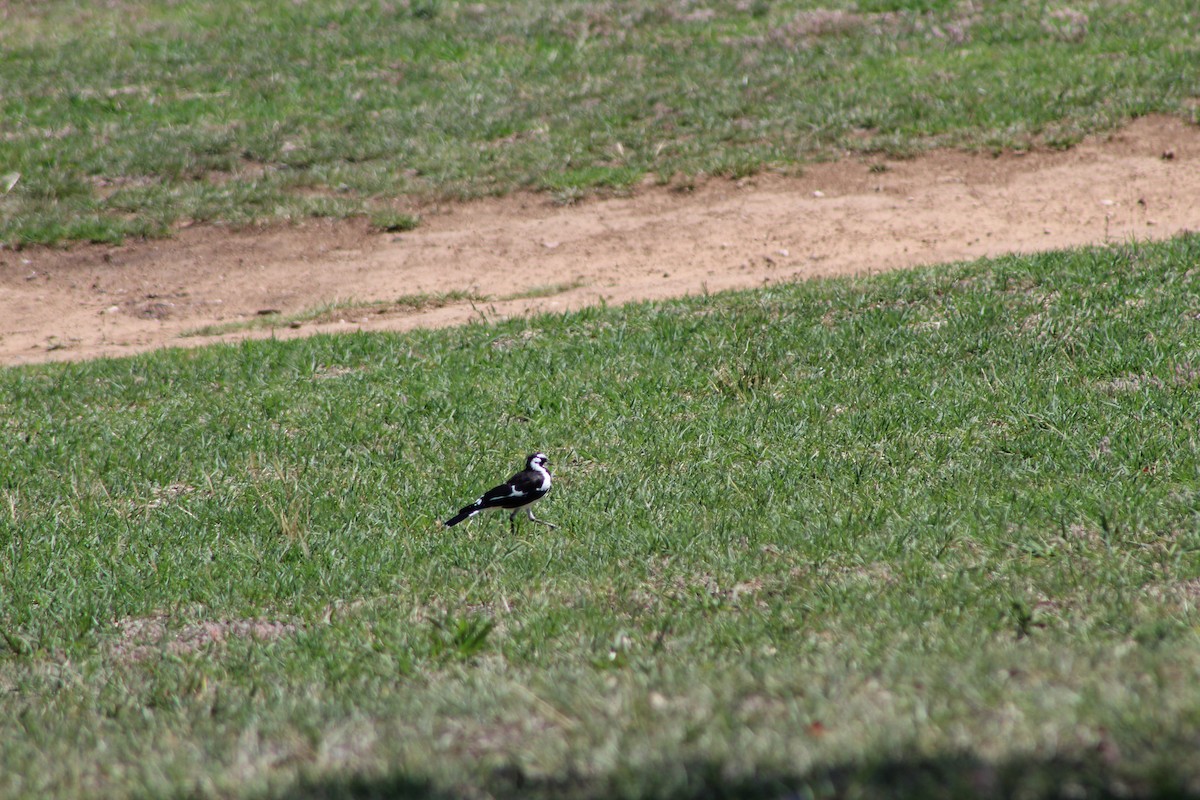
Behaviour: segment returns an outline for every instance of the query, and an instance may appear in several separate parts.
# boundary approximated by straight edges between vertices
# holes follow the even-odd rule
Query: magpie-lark
[[[515,533],[515,516],[523,508],[531,521],[546,525],[553,530],[557,526],[536,518],[529,507],[534,502],[547,494],[551,487],[551,475],[546,466],[548,460],[546,455],[539,452],[527,457],[525,469],[513,475],[505,482],[489,490],[471,504],[464,507],[454,516],[443,523],[447,527],[451,527],[488,509],[494,508],[511,509],[510,524]]]

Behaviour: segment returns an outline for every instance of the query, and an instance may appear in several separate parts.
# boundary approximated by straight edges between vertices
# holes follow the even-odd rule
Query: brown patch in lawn
[[[122,619],[115,622],[117,637],[112,646],[112,653],[118,660],[139,662],[158,654],[184,655],[234,639],[252,638],[259,641],[267,641],[291,634],[299,630],[296,623],[262,619],[241,619],[195,622],[176,628],[171,626],[169,617],[163,613],[146,617],[135,617]]]

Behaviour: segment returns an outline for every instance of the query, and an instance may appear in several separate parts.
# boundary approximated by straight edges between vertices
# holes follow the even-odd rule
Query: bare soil
[[[645,185],[630,196],[561,207],[539,194],[424,208],[420,228],[400,234],[373,233],[362,220],[243,230],[209,226],[182,227],[171,239],[105,246],[0,250],[0,365],[124,355],[167,346],[194,346],[222,340],[356,330],[407,330],[576,308],[600,302],[613,304],[828,276],[866,273],[1009,253],[1168,237],[1200,227],[1200,128],[1166,117],[1149,117],[1068,150],[993,155],[943,151],[907,161],[855,156],[807,167],[799,179],[767,175],[737,181],[712,179],[692,187]],[[195,335],[205,325],[262,319],[265,312],[294,315],[333,305],[319,320],[213,335]],[[469,292],[474,298],[438,303],[394,302],[399,298]]]

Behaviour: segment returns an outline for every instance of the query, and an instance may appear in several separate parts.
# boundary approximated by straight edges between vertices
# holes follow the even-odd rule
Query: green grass
[[[391,210],[382,210],[373,214],[371,218],[371,227],[384,232],[401,232],[413,230],[419,226],[420,222],[419,215],[399,213]]]
[[[1200,503],[1196,410],[1200,378],[1200,236],[1158,244],[1052,253],[853,280],[830,281],[403,335],[325,336],[0,371],[0,797],[44,797],[949,797],[1180,796],[1196,793],[1195,725],[1200,716]],[[445,532],[440,520],[538,448],[551,454],[557,484],[537,512],[559,531],[484,518]]]
[[[0,27],[1,174],[21,177],[0,200],[0,241],[16,246],[71,240],[116,241],[125,236],[159,236],[181,222],[293,220],[314,216],[365,215],[379,228],[404,230],[418,221],[411,211],[422,202],[533,190],[565,203],[594,192],[624,192],[644,179],[689,181],[699,175],[741,176],[763,169],[788,170],[850,150],[909,155],[939,145],[988,150],[1069,145],[1084,135],[1154,111],[1195,119],[1200,83],[1200,45],[1192,0],[1134,0],[1063,5],[1012,0],[961,3],[944,0],[790,0],[688,4],[665,0],[478,3],[266,0],[247,15],[244,3],[187,1],[100,4],[52,0],[13,8]]]

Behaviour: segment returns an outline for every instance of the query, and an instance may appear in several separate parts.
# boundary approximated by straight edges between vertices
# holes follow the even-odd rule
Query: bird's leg
[[[516,531],[516,524],[515,519],[518,509],[515,509],[510,515],[510,529],[511,533],[515,535]]]
[[[541,520],[535,517],[530,507],[526,507],[526,512],[530,521],[544,525],[552,529],[556,529],[558,526],[554,524]]]

